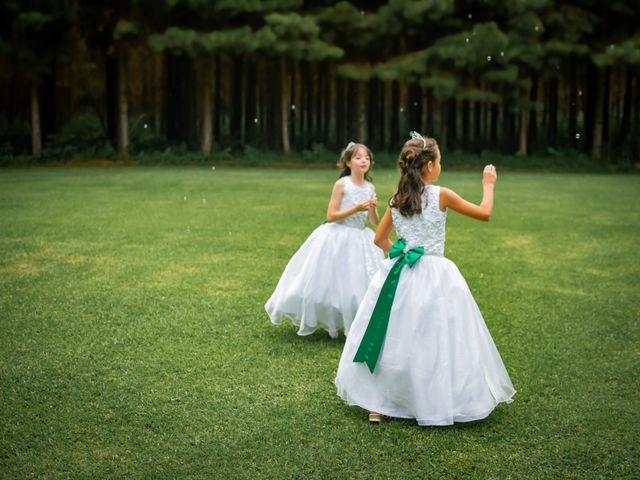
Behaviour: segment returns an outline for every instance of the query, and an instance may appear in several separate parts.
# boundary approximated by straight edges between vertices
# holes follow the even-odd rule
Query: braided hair
[[[396,193],[393,196],[390,203],[391,206],[398,209],[403,216],[411,216],[422,212],[422,194],[425,188],[422,178],[423,167],[430,161],[436,162],[438,150],[438,143],[432,137],[424,137],[422,138],[412,138],[405,143],[400,154],[398,161],[398,165],[401,171],[401,175]]]

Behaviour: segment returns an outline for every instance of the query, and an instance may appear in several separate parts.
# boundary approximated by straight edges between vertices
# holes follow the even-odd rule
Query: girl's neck
[[[365,177],[364,173],[357,173],[353,171],[351,171],[350,178],[352,182],[358,186],[363,186],[365,182]]]

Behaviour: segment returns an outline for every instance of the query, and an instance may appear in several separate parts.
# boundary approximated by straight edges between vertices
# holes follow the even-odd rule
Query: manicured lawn
[[[0,478],[370,478],[637,478],[640,467],[639,333],[640,277],[640,176],[499,172],[494,216],[488,225],[449,213],[446,255],[458,265],[476,298],[518,392],[512,405],[501,405],[487,420],[445,428],[419,428],[413,421],[391,420],[372,428],[361,409],[346,406],[336,395],[333,380],[343,343],[321,334],[299,338],[292,326],[273,327],[262,309],[290,256],[323,218],[336,171],[200,168],[41,169],[0,171]],[[480,195],[480,173],[445,171],[439,182],[478,202]],[[373,172],[381,204],[391,195],[397,178],[394,170]]]

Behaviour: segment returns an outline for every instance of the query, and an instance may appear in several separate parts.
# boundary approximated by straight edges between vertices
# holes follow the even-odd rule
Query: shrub
[[[116,152],[106,138],[103,127],[96,114],[89,112],[74,115],[61,129],[58,133],[50,135],[42,154],[43,160],[68,160],[102,158],[108,159],[116,157]]]

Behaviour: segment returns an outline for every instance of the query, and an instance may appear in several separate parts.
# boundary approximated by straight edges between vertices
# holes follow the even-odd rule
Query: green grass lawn
[[[488,225],[449,213],[446,255],[458,265],[473,292],[518,392],[511,405],[500,405],[487,420],[443,428],[422,428],[407,420],[389,420],[374,428],[367,423],[365,411],[345,405],[336,395],[333,381],[344,340],[334,341],[323,333],[297,338],[294,326],[271,326],[263,308],[289,258],[324,217],[336,171],[200,168],[37,169],[0,171],[0,478],[361,478],[366,479],[483,478],[638,478],[640,466],[639,336],[640,276],[640,176],[499,172],[494,215]],[[480,173],[443,172],[440,183],[477,202],[481,200]],[[398,174],[388,170],[373,172],[381,205],[392,193]]]

